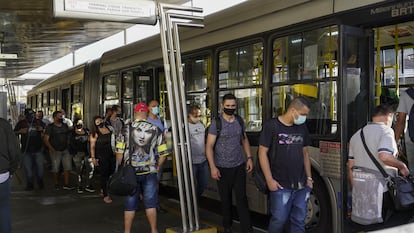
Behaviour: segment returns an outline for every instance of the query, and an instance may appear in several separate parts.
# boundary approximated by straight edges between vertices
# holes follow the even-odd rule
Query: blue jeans
[[[41,151],[37,152],[27,152],[24,154],[23,161],[24,163],[26,176],[28,185],[33,185],[34,180],[34,176],[36,173],[36,180],[38,183],[42,183],[43,181],[44,167],[44,157],[43,153]]]
[[[134,211],[138,210],[139,194],[142,194],[143,202],[145,209],[158,208],[158,182],[157,173],[148,173],[150,174],[138,175],[136,176],[136,180],[138,185],[136,193],[132,195],[125,198],[124,205],[124,211]]]
[[[270,233],[282,233],[284,229],[284,225],[290,220],[290,233],[305,233],[305,222],[307,206],[307,203],[309,199],[311,189],[307,185],[305,188],[297,190],[281,189],[275,191],[269,192],[271,218],[269,222],[268,231]]]
[[[11,233],[11,218],[10,199],[11,185],[10,178],[7,178],[9,179],[2,183],[0,183],[0,232],[3,233]]]
[[[193,164],[193,169],[194,177],[196,178],[197,186],[197,197],[201,197],[202,194],[207,185],[209,176],[209,169],[207,160],[203,162],[198,164]]]

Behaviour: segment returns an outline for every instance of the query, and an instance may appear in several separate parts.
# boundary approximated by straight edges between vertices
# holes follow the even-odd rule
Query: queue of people
[[[15,126],[14,133],[20,136],[20,151],[15,150],[18,143],[10,136],[9,127],[1,120],[0,143],[6,143],[2,148],[11,147],[7,150],[0,153],[0,193],[10,193],[10,177],[17,168],[17,161],[21,152],[26,178],[26,191],[33,190],[36,186],[40,189],[44,188],[44,162],[50,157],[51,169],[55,189],[73,190],[76,185],[79,193],[95,191],[92,181],[95,170],[100,173],[101,194],[105,203],[111,203],[112,199],[107,188],[108,179],[124,159],[135,168],[138,191],[124,200],[124,233],[130,233],[135,213],[142,202],[152,233],[157,233],[158,186],[162,176],[162,166],[168,153],[167,140],[168,128],[164,119],[160,117],[159,101],[153,100],[148,103],[137,103],[134,108],[134,119],[124,122],[122,118],[122,108],[118,105],[114,105],[106,110],[105,116],[94,116],[90,130],[85,127],[82,119],[71,120],[65,117],[65,111],[54,111],[52,122],[48,122],[43,116],[42,110],[35,113],[32,109],[26,109],[23,116]],[[271,214],[268,231],[274,233],[281,233],[287,228],[292,232],[305,232],[306,207],[313,185],[310,156],[307,148],[310,144],[309,132],[305,124],[307,116],[311,110],[307,99],[303,97],[296,97],[289,104],[286,112],[265,122],[260,138],[257,159],[265,177],[269,192],[269,209]],[[246,190],[246,175],[253,170],[253,159],[243,119],[237,115],[237,98],[232,94],[225,94],[220,105],[221,113],[207,128],[201,120],[201,108],[195,105],[190,105],[187,118],[194,175],[196,182],[196,197],[200,199],[207,185],[209,176],[216,181],[221,201],[224,233],[232,233],[232,192],[235,194],[237,211],[240,221],[241,233],[253,232],[249,211]],[[396,158],[399,151],[397,146],[404,132],[407,116],[414,101],[406,94],[402,93],[399,105],[397,109],[398,115],[394,130],[392,129],[394,109],[386,104],[381,104],[375,108],[370,122],[351,137],[349,144],[348,174],[351,188],[355,189],[353,177],[354,169],[363,167],[373,170],[377,170],[368,156],[360,136],[362,129],[370,136],[366,141],[367,146],[375,155],[375,159],[392,175],[408,176],[412,167],[410,140],[406,140],[408,157],[408,166]],[[1,195],[0,202],[2,207],[0,212],[1,220],[0,230],[10,229],[8,195]],[[70,177],[72,170],[76,173],[77,183],[72,185]],[[63,186],[58,180],[63,167]]]

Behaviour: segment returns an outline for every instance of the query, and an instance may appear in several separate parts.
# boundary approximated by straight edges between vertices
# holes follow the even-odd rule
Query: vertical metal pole
[[[160,28],[160,32],[164,63],[164,68],[166,83],[167,91],[167,95],[171,105],[170,110],[171,120],[173,139],[174,146],[173,146],[176,162],[177,171],[178,177],[178,183],[179,191],[180,205],[182,221],[182,226],[183,232],[187,232],[187,227],[186,210],[184,204],[184,196],[182,184],[181,169],[181,162],[178,149],[177,147],[178,143],[178,136],[176,131],[177,127],[177,121],[174,109],[173,102],[174,98],[172,90],[171,73],[169,58],[169,52],[167,40],[167,34],[166,19],[162,4],[159,4]]]
[[[192,157],[190,145],[190,141],[188,124],[188,120],[186,116],[188,115],[186,105],[185,84],[183,74],[183,70],[181,58],[181,54],[177,51],[180,51],[178,25],[176,22],[174,25],[174,42],[176,50],[176,60],[178,72],[178,82],[180,90],[179,93],[181,98],[181,102],[184,103],[181,107],[185,117],[183,118],[185,127],[184,129],[185,131],[187,151],[188,161],[189,172],[188,176],[190,177],[191,191],[192,195],[190,200],[192,200],[192,205],[194,212],[194,216],[196,227],[196,229],[199,229],[199,220],[197,200],[195,185],[193,168],[192,163]],[[184,166],[185,164],[183,160]]]
[[[180,144],[179,143],[180,148],[181,154],[180,153],[183,169],[184,184],[185,190],[186,200],[185,200],[188,213],[188,218],[190,229],[193,225],[193,213],[191,207],[190,199],[191,199],[189,192],[188,185],[189,187],[188,180],[188,169],[186,169],[187,159],[185,155],[186,154],[185,147],[185,138],[183,130],[184,125],[182,121],[183,117],[183,113],[179,106],[186,103],[180,103],[178,84],[177,77],[177,64],[175,58],[176,51],[174,46],[172,28],[173,27],[171,19],[167,13],[167,43],[169,48],[173,48],[174,51],[169,53],[171,65],[172,64],[176,65],[171,70],[171,74],[173,90],[176,95],[175,98],[174,106],[176,110],[178,127],[179,138]]]
[[[179,42],[178,25],[204,27],[200,24],[186,23],[182,23],[172,22],[177,19],[202,20],[202,17],[193,16],[181,14],[168,13],[165,9],[177,11],[203,12],[201,8],[188,7],[184,6],[177,6],[159,3],[160,28],[161,40],[162,45],[168,97],[169,98],[173,138],[174,150],[176,161],[178,181],[183,228],[183,232],[187,232],[187,222],[188,220],[190,230],[194,230],[193,219],[196,221],[196,228],[199,229],[198,210],[193,174],[188,125],[187,116],[185,92]],[[189,177],[191,182],[191,188],[190,190]],[[194,210],[195,216],[193,215]]]

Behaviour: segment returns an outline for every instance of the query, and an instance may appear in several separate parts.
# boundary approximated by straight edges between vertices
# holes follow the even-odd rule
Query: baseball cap
[[[134,112],[149,112],[148,106],[144,103],[139,103],[135,105]]]

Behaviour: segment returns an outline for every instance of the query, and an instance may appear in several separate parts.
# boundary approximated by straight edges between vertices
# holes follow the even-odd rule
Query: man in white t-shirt
[[[410,97],[406,91],[401,91],[400,95],[399,104],[396,112],[398,113],[397,116],[397,120],[394,128],[395,134],[395,141],[398,143],[402,134],[404,134],[406,153],[407,158],[408,162],[408,166],[410,169],[414,169],[414,144],[411,140],[409,136],[408,130],[406,130],[407,122],[409,114],[414,103],[414,99]]]
[[[398,150],[393,131],[391,127],[393,116],[393,111],[391,106],[382,104],[376,107],[373,113],[372,121],[362,128],[365,136],[366,143],[368,148],[375,157],[375,158],[385,169],[390,175],[394,176],[398,173],[394,170],[398,169],[402,175],[406,176],[409,175],[409,171],[406,165],[396,158]],[[349,153],[348,168],[351,173],[354,166],[367,168],[372,170],[379,171],[364,148],[360,134],[361,130],[360,128],[351,138],[349,148]],[[352,185],[352,179],[351,180]]]

